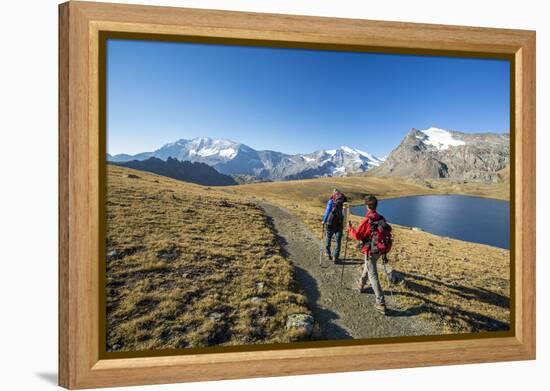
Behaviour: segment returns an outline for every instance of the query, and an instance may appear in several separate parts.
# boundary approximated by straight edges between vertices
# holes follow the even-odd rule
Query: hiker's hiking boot
[[[326,253],[325,255],[328,259],[332,261],[333,259],[332,255],[330,253]]]
[[[377,311],[384,315],[386,314],[386,305],[383,303],[376,303],[374,306]]]
[[[365,280],[361,278],[360,278],[357,283],[357,289],[359,293],[364,293],[366,287],[365,286]]]
[[[339,265],[341,262],[339,258],[338,257],[334,257],[334,265]]]

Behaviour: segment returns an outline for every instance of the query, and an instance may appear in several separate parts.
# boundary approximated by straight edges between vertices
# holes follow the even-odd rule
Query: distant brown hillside
[[[168,157],[166,161],[153,157],[143,160],[135,160],[124,162],[110,162],[110,164],[122,166],[134,169],[153,173],[184,181],[207,186],[213,186],[236,185],[237,183],[231,176],[222,174],[217,171],[208,165],[203,163],[186,161],[181,161]]]

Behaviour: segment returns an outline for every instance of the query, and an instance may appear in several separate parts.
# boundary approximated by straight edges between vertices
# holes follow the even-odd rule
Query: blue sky
[[[169,142],[201,136],[222,137],[246,144],[256,149],[269,149],[289,153],[304,153],[346,145],[365,150],[380,156],[388,154],[411,128],[425,129],[432,126],[469,132],[509,132],[509,61],[495,60],[288,49],[109,39],[107,45],[107,151],[112,154],[151,151]]]

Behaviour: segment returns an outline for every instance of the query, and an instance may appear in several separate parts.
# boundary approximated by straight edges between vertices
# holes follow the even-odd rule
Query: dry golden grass
[[[508,329],[510,320],[509,300],[510,292],[510,251],[489,246],[440,237],[424,232],[413,231],[405,227],[394,226],[395,245],[389,256],[391,267],[405,276],[406,284],[391,287],[383,280],[383,287],[392,289],[401,309],[413,313],[419,313],[437,324],[444,333],[470,332]],[[228,193],[259,198],[286,208],[307,224],[311,230],[321,237],[321,220],[327,199],[335,186],[350,196],[352,204],[359,204],[365,194],[376,194],[380,199],[409,195],[434,194],[464,194],[503,199],[507,199],[509,186],[504,183],[494,184],[458,184],[443,180],[432,180],[425,182],[418,182],[396,178],[360,177],[322,178],[309,180],[243,185],[223,188]],[[348,257],[360,264],[362,257],[354,242],[350,240],[347,251]],[[360,217],[352,216],[351,220],[355,225],[361,221]]]
[[[462,332],[472,332],[496,330],[507,330],[510,323],[509,299],[510,295],[510,272],[509,251],[495,247],[446,238],[424,232],[419,232],[396,226],[394,235],[395,245],[389,256],[392,267],[404,274],[405,284],[391,287],[397,295],[403,307],[412,312],[420,312],[439,324],[445,333]]]
[[[107,347],[107,351],[127,351],[296,341],[305,338],[303,330],[287,330],[285,326],[287,315],[297,313],[309,313],[304,296],[300,294],[293,280],[292,266],[283,258],[274,232],[262,210],[242,197],[152,174],[109,165],[107,172]]]

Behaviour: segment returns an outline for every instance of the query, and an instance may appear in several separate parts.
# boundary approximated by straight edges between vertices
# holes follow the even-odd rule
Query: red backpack
[[[386,254],[390,251],[393,243],[392,232],[392,228],[386,221],[383,216],[379,215],[379,218],[375,220],[369,220],[369,228],[367,231],[367,238],[362,244],[367,247],[369,254],[377,255],[377,254],[381,255]]]

